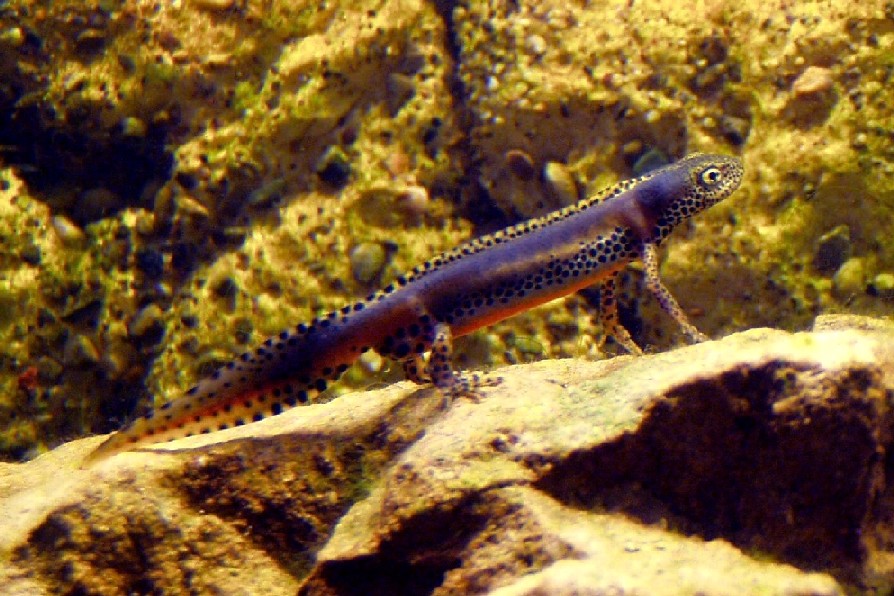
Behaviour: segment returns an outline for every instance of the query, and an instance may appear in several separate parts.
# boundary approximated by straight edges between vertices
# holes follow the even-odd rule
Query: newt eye
[[[722,180],[722,173],[719,168],[711,166],[703,170],[699,175],[699,181],[706,186],[715,186]]]

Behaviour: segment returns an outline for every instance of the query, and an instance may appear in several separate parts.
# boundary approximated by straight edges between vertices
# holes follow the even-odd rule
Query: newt
[[[660,279],[657,248],[677,225],[729,196],[740,184],[744,169],[740,159],[722,155],[695,154],[637,178],[621,182],[574,205],[470,241],[421,264],[380,291],[360,301],[269,338],[258,347],[230,361],[176,399],[139,418],[110,437],[87,457],[91,462],[140,446],[255,422],[313,400],[365,352],[371,349],[402,364],[406,378],[421,384],[431,383],[447,397],[473,393],[485,384],[478,375],[462,376],[451,365],[452,339],[597,283],[600,288],[600,317],[605,333],[634,355],[643,353],[618,320],[614,280],[628,262],[642,260],[647,287],[692,343],[707,339],[689,321]]]

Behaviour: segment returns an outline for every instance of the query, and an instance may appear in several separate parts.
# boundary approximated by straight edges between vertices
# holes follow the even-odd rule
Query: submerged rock
[[[741,594],[839,594],[861,582],[882,585],[894,572],[886,567],[885,524],[890,517],[885,454],[892,440],[890,404],[894,396],[894,333],[891,326],[825,318],[814,332],[796,333],[758,329],[660,354],[598,361],[553,360],[501,369],[502,384],[446,406],[436,392],[404,382],[379,391],[346,395],[326,404],[300,408],[256,424],[119,455],[88,470],[77,467],[99,438],[70,443],[27,464],[0,466],[0,537],[0,582],[31,593],[77,592],[114,593],[142,588],[276,594],[434,593],[559,594],[585,593],[722,594],[733,584]]]

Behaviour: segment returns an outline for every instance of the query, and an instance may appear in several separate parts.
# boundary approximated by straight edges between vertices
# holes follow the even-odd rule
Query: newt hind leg
[[[421,354],[415,354],[404,360],[402,364],[405,375],[410,380],[420,384],[432,384],[437,388],[449,399],[463,396],[477,399],[479,388],[498,385],[501,379],[485,379],[476,373],[465,375],[459,373],[454,370],[451,362],[452,352],[452,334],[449,326],[443,323],[439,323],[434,326],[432,336],[425,342],[431,350],[427,363]]]
[[[416,354],[402,362],[403,371],[406,378],[418,384],[428,384],[432,382],[431,378],[427,371],[427,365],[424,357],[420,354]]]
[[[435,326],[435,335],[427,368],[432,383],[447,397],[451,399],[457,397],[469,397],[477,400],[480,388],[498,385],[502,380],[501,378],[485,379],[477,373],[463,375],[453,370],[451,361],[452,351],[452,334],[448,325],[440,323]]]

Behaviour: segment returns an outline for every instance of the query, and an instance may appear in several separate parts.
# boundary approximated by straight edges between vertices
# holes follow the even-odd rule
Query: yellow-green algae
[[[38,391],[65,407],[30,407],[16,380],[27,367],[39,364],[68,374],[61,347],[21,342],[37,322],[48,292],[60,297],[50,310],[59,315],[77,307],[62,289],[86,279],[106,298],[96,334],[85,334],[103,360],[119,362],[95,368],[140,383],[138,362],[152,365],[145,384],[158,403],[174,396],[214,365],[265,336],[361,297],[373,289],[353,280],[347,255],[359,244],[392,242],[398,249],[382,274],[382,281],[475,233],[454,207],[489,200],[511,214],[545,191],[539,179],[519,185],[505,168],[507,151],[524,150],[537,170],[559,163],[587,193],[633,173],[635,161],[655,148],[673,158],[692,150],[742,153],[748,169],[743,187],[730,199],[681,229],[670,239],[663,278],[701,330],[713,335],[764,324],[798,329],[825,310],[889,315],[893,306],[885,293],[867,291],[870,281],[894,272],[892,176],[888,79],[894,66],[892,18],[882,1],[832,7],[827,2],[706,3],[699,19],[671,0],[601,2],[585,6],[545,0],[521,3],[516,11],[502,2],[458,2],[451,15],[451,33],[433,5],[420,1],[351,3],[248,2],[238,10],[210,11],[188,2],[163,4],[153,11],[146,2],[131,0],[102,6],[109,15],[103,50],[86,58],[66,36],[81,33],[58,27],[83,3],[58,2],[0,31],[0,44],[21,45],[25,29],[50,42],[46,65],[18,55],[20,70],[47,73],[39,97],[63,114],[84,109],[105,127],[173,126],[167,138],[177,176],[133,210],[126,208],[89,227],[84,247],[43,244],[54,214],[42,202],[71,211],[71,199],[31,195],[8,169],[4,174],[37,224],[22,227],[23,215],[3,211],[3,246],[31,242],[42,247],[39,266],[6,262],[3,367],[0,374],[10,438],[3,452],[16,454],[84,430],[99,405],[90,374],[71,372],[77,383],[43,382]],[[599,333],[586,300],[576,297],[523,315],[459,342],[459,363],[472,369],[525,357],[527,337],[541,346],[541,356],[599,356]],[[196,243],[205,252],[196,269],[182,277],[166,272],[151,300],[162,306],[160,353],[136,349],[127,327],[144,312],[146,288],[127,259],[136,249],[173,241]],[[643,293],[636,267],[624,278],[628,304],[644,319],[636,340],[658,349],[681,341],[675,328]],[[812,267],[817,239],[843,223],[850,229],[850,259],[836,272],[819,272]],[[320,159],[333,147],[344,154],[351,171],[343,188],[327,188],[314,175]],[[817,97],[795,93],[796,81],[810,66],[828,70],[834,93]],[[425,188],[421,210],[374,217],[409,188]],[[394,72],[412,81],[412,93],[390,98],[386,82]],[[354,371],[347,377],[357,386],[372,383],[369,373]],[[232,246],[212,243],[216,232],[238,239]],[[455,66],[447,38],[452,33],[458,52]],[[454,65],[463,88],[451,80]],[[472,192],[479,183],[490,197]],[[401,376],[390,366],[385,379]]]
[[[102,391],[133,372],[116,360],[128,348],[120,343],[126,336],[120,313],[134,309],[133,295],[125,290],[134,280],[132,272],[122,271],[110,263],[122,248],[119,243],[66,243],[58,228],[53,226],[48,206],[29,196],[23,183],[8,169],[0,177],[0,243],[8,247],[0,261],[0,300],[3,304],[3,324],[0,328],[2,374],[0,378],[0,425],[5,429],[0,438],[0,452],[9,455],[31,454],[66,437],[82,434],[91,427],[90,419],[96,416]],[[85,371],[83,356],[104,344],[105,377],[102,383]],[[77,315],[95,299],[103,300],[102,323],[94,328]],[[22,260],[20,250],[25,244],[38,248],[39,262],[29,263]],[[35,374],[36,387],[28,387],[22,375]],[[110,221],[105,227],[117,227],[118,223]],[[122,220],[133,219],[124,214]]]

